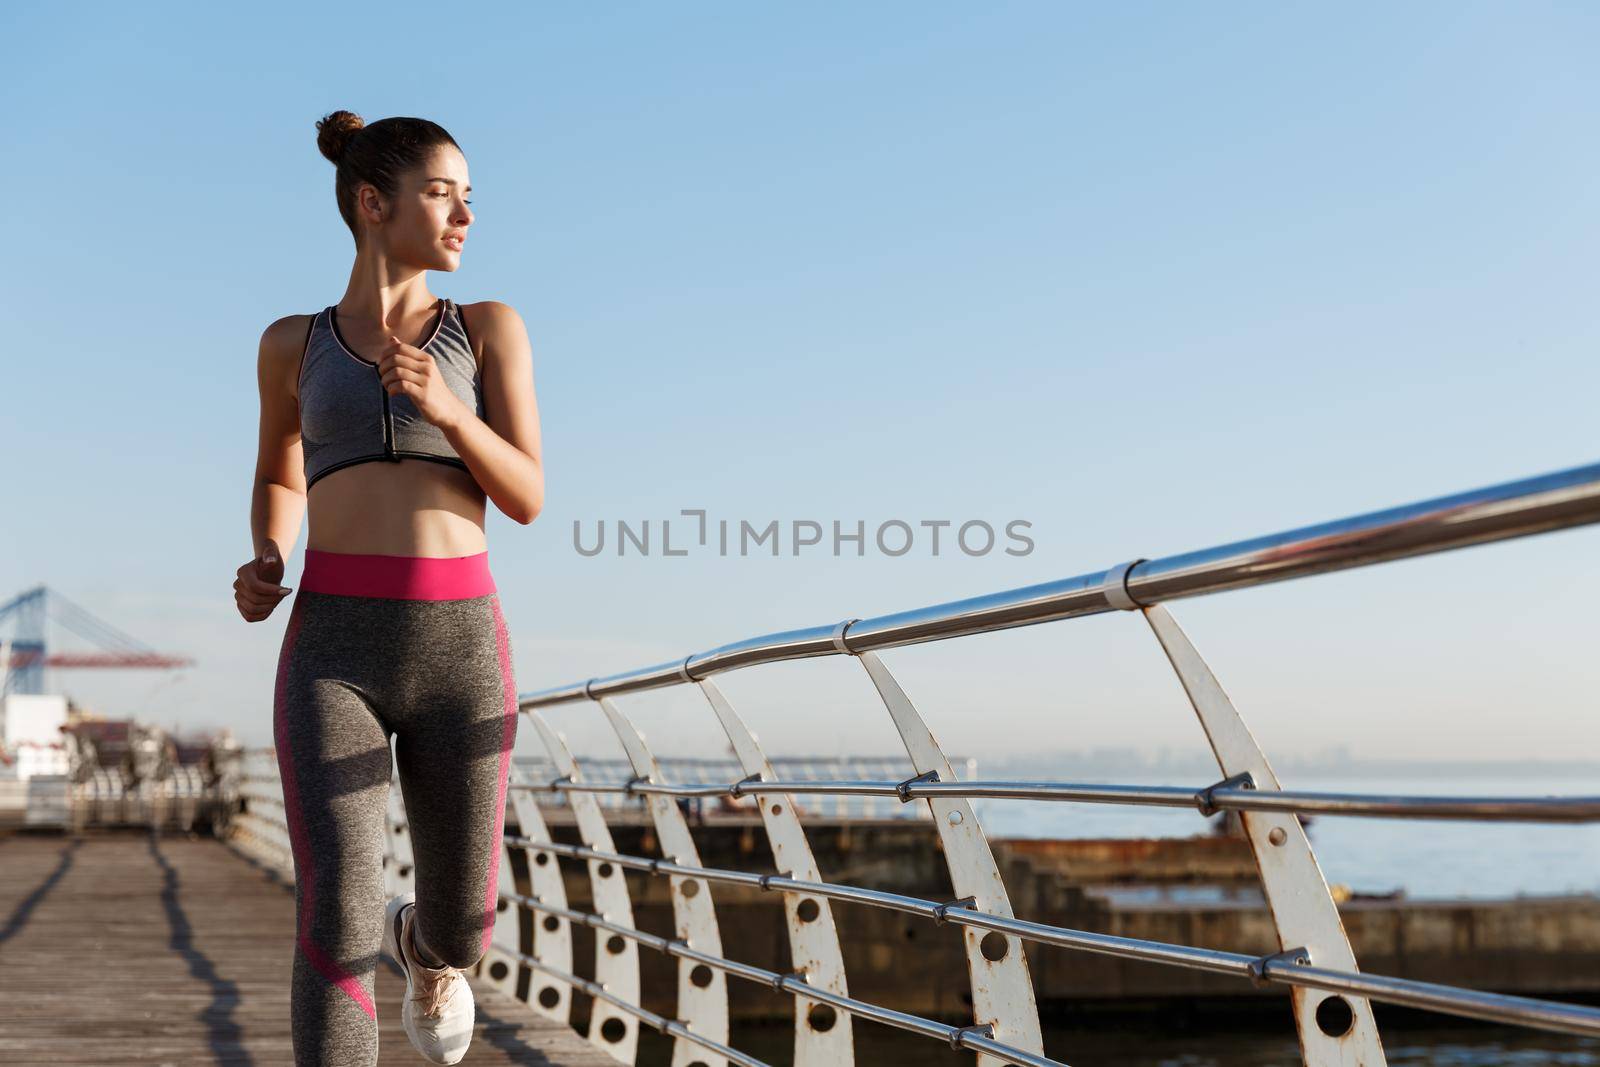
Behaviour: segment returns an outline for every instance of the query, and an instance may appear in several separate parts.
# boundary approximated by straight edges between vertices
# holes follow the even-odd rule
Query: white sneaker
[[[414,1048],[429,1062],[440,1064],[456,1064],[463,1058],[474,1034],[475,1001],[466,977],[458,969],[447,966],[435,969],[425,966],[414,953],[415,893],[407,892],[392,899],[386,907],[383,946],[384,951],[399,964],[406,975],[407,989],[402,1015],[404,1029]]]

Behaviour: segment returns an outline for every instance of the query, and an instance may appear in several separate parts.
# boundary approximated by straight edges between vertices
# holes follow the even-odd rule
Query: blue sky
[[[270,739],[271,676],[287,611],[251,626],[232,607],[232,573],[251,552],[248,512],[256,436],[255,344],[268,321],[338,301],[353,254],[313,126],[329,110],[429,116],[465,147],[478,219],[460,271],[428,279],[436,295],[510,302],[529,324],[544,436],[548,505],[530,528],[492,514],[487,536],[525,691],[652,663],[760,633],[941,602],[1594,461],[1596,313],[1600,11],[1583,4],[1199,5],[678,3],[445,7],[12,5],[1,15],[9,228],[0,440],[7,459],[0,598],[42,581],[153,645],[200,661],[183,674],[73,672],[56,684],[99,710]],[[1594,755],[1600,735],[1591,619],[1600,531],[1580,530],[1174,605],[1269,751],[1465,758]],[[1057,624],[886,653],[948,748],[981,756],[1103,745],[1204,749],[1157,645],[1128,615]],[[580,556],[572,525],[670,518],[686,507],[749,522],[1028,521],[1031,554],[853,556]],[[858,665],[833,659],[747,671],[724,685],[774,751],[894,750],[894,737]],[[625,700],[663,752],[717,743],[711,714],[684,693]],[[555,717],[585,745],[596,716],[573,708]]]

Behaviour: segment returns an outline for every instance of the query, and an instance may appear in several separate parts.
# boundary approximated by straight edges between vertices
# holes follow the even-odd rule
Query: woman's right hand
[[[249,560],[238,569],[234,585],[236,604],[245,621],[256,622],[267,619],[280,601],[293,590],[280,584],[284,571],[284,564],[275,545],[269,543],[258,558]]]

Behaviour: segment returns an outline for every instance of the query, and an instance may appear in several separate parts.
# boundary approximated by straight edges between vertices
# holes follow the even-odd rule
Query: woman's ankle
[[[422,945],[417,935],[416,914],[414,910],[409,924],[411,953],[423,967],[429,970],[439,970],[447,968],[447,964],[439,960]],[[415,908],[414,904],[410,907]]]

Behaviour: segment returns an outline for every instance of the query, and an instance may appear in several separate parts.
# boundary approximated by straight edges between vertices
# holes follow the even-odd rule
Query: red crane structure
[[[194,665],[192,658],[159,652],[100,619],[56,591],[41,585],[22,593],[0,607],[0,628],[9,623],[14,627],[8,661],[0,660],[0,668],[5,678],[0,693],[35,694],[44,692],[44,668],[93,668],[170,669]],[[98,647],[102,651],[49,653],[46,642],[46,622],[50,619]],[[8,645],[0,638],[0,652]]]

